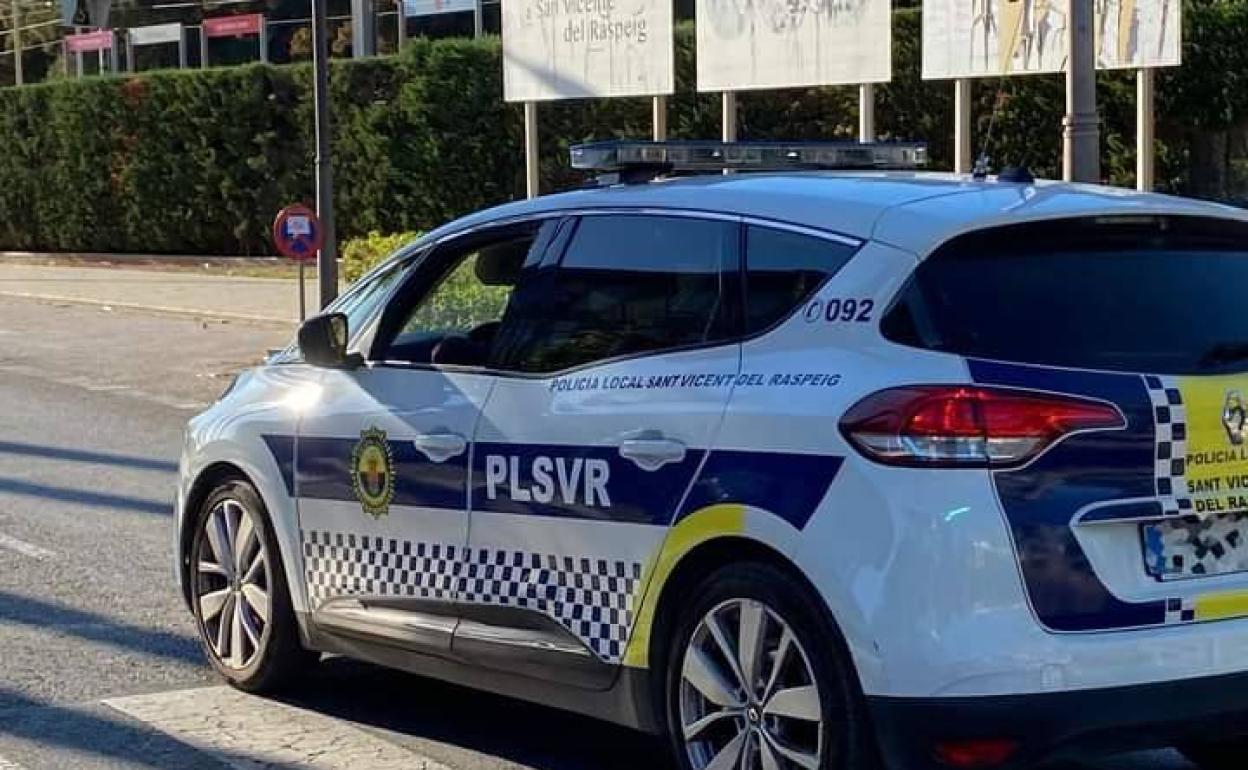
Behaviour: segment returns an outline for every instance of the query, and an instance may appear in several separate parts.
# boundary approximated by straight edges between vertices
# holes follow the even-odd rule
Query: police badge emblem
[[[394,459],[385,431],[374,427],[361,432],[360,439],[354,446],[351,456],[351,484],[364,512],[376,519],[386,515],[395,493]]]
[[[1248,405],[1240,391],[1228,391],[1226,403],[1223,410],[1223,423],[1226,429],[1230,443],[1236,446],[1243,446],[1248,438]]]

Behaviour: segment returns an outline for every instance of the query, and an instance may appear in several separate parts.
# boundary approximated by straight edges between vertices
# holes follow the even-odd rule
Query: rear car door
[[[437,245],[413,267],[361,344],[368,360],[353,370],[325,370],[317,397],[304,412],[296,455],[296,483],[308,591],[316,625],[325,630],[380,638],[423,650],[449,649],[455,618],[456,576],[468,535],[467,487],[470,439],[494,380],[481,369],[484,355],[474,359],[474,350],[486,351],[505,309],[520,267],[538,238],[541,223],[526,223],[473,234]]]
[[[605,687],[614,665],[623,660],[646,577],[677,508],[714,439],[739,369],[739,345],[735,342],[739,311],[739,223],[728,218],[622,213],[587,215],[566,223],[544,262],[527,272],[493,347],[491,364],[499,375],[474,436],[470,533],[456,651],[489,665]],[[499,626],[528,629],[503,642]],[[531,651],[540,645],[554,653],[535,657]]]
[[[1248,318],[1243,297],[1248,276],[1243,222],[1175,216],[1088,217],[996,228],[956,238],[926,259],[881,324],[884,335],[903,344],[965,356],[974,382],[1085,398],[1113,405],[1124,417],[1123,429],[1072,434],[1021,468],[994,471],[993,478],[1014,543],[1027,592],[1038,619],[1051,631],[1076,632],[1186,624],[1248,615],[1248,435],[1245,431],[1245,397],[1248,393]]]

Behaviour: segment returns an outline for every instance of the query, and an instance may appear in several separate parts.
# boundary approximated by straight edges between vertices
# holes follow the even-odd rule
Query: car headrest
[[[478,251],[475,264],[475,274],[482,284],[489,286],[514,286],[518,280],[532,242],[530,236],[485,246]]]

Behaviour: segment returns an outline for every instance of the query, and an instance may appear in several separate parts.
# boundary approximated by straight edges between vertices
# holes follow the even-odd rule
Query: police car
[[[240,377],[219,402],[190,422],[181,466],[177,539],[181,582],[212,666],[240,689],[269,692],[324,653],[342,654],[667,735],[682,770],[1020,768],[1053,758],[1172,743],[1205,768],[1242,768],[1248,757],[1248,634],[1248,216],[1217,205],[1091,186],[917,173],[921,146],[759,145],[615,143],[578,148],[578,164],[614,175],[614,183],[502,206],[447,224],[400,251],[300,329],[297,345]]]

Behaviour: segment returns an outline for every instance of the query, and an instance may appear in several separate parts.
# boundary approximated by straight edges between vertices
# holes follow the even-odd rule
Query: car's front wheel
[[[190,571],[193,610],[201,641],[211,665],[231,684],[251,692],[272,691],[286,684],[316,657],[302,648],[279,550],[264,505],[254,488],[246,481],[235,479],[223,482],[208,495],[198,513],[191,550]]]
[[[679,765],[683,770],[848,770],[875,766],[855,679],[833,625],[802,584],[783,571],[764,563],[730,565],[709,575],[690,596],[674,625],[667,665],[668,726]]]

